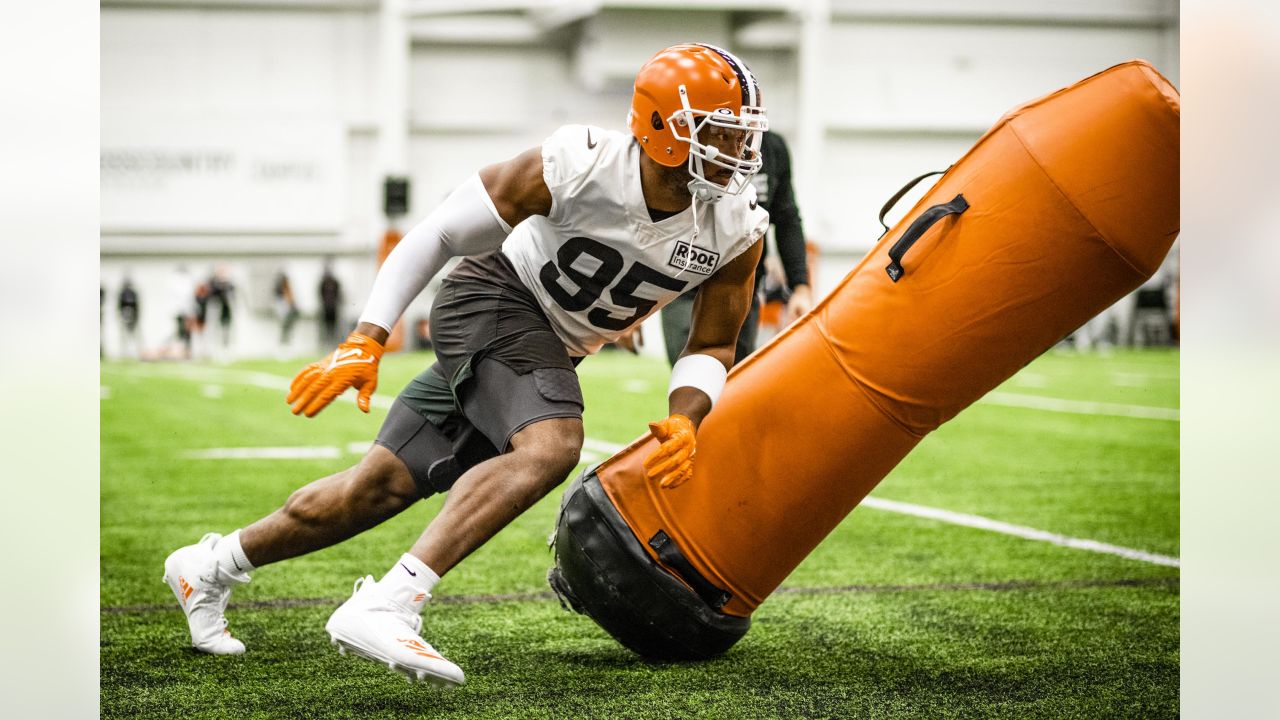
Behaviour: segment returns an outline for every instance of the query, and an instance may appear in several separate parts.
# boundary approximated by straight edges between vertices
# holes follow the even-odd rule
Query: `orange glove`
[[[353,332],[328,358],[309,364],[297,374],[292,382],[286,402],[292,404],[293,415],[304,413],[308,417],[313,417],[349,387],[354,387],[358,389],[357,406],[364,412],[369,412],[371,398],[377,386],[377,367],[385,348],[370,337]]]
[[[693,473],[693,460],[696,450],[695,430],[692,421],[684,415],[674,414],[663,420],[649,423],[650,431],[661,444],[658,449],[649,455],[644,463],[647,478],[651,481],[657,481],[660,487],[666,489],[674,488],[691,478]]]

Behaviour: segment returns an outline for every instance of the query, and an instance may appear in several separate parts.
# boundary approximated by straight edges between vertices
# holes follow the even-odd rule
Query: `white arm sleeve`
[[[500,216],[477,174],[473,174],[440,205],[402,239],[384,262],[376,277],[368,300],[359,321],[372,323],[390,331],[409,304],[425,287],[451,257],[477,254],[497,249],[512,229]]]

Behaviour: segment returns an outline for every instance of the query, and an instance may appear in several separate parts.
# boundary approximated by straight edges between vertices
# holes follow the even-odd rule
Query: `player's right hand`
[[[376,389],[378,364],[384,350],[382,345],[368,336],[353,332],[330,356],[306,366],[295,376],[286,399],[292,406],[293,415],[304,414],[308,417],[313,417],[348,388],[354,387],[358,390],[357,405],[363,412],[369,412],[372,395]]]

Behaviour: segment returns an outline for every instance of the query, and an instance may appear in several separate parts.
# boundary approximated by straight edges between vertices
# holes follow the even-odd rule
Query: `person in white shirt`
[[[736,337],[748,310],[768,214],[758,206],[750,178],[761,168],[760,135],[768,128],[758,85],[744,62],[727,51],[705,44],[682,44],[661,51],[638,73],[626,133],[575,124],[559,128],[539,146],[478,171],[405,237],[382,266],[356,330],[330,356],[301,370],[287,395],[294,413],[313,416],[349,387],[357,388],[357,406],[367,413],[384,341],[401,313],[450,257],[466,256],[443,281],[430,317],[437,362],[408,384],[394,403],[372,448],[357,466],[297,489],[279,510],[225,537],[213,534],[168,556],[164,576],[186,612],[195,648],[215,654],[241,654],[245,645],[227,632],[224,611],[232,586],[246,582],[255,567],[313,552],[373,527],[435,492],[448,492],[444,505],[416,542],[379,581],[365,576],[350,599],[334,612],[325,628],[339,649],[372,659],[413,679],[450,686],[464,682],[463,671],[420,637],[421,612],[439,578],[560,483],[577,465],[583,440],[582,399],[575,366],[685,291],[698,287],[690,340],[671,374],[668,418],[649,424],[661,446],[646,461],[647,476],[661,487],[674,487],[692,477],[697,427],[712,409],[734,358]]]

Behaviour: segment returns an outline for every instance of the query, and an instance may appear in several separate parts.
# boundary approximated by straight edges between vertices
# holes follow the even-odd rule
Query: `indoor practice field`
[[[562,490],[552,493],[446,577],[425,613],[423,636],[467,672],[467,685],[449,692],[414,684],[371,663],[337,654],[322,626],[363,574],[382,576],[442,504],[437,496],[343,545],[256,571],[251,584],[236,589],[228,614],[232,630],[249,648],[243,657],[210,657],[192,650],[183,615],[161,577],[165,555],[209,532],[227,533],[278,507],[294,488],[351,465],[369,445],[395,393],[431,359],[429,354],[393,354],[384,358],[372,414],[361,414],[348,395],[312,420],[292,416],[282,398],[299,362],[247,361],[223,365],[103,362],[101,377],[101,707],[103,717],[209,718],[540,717],[1173,717],[1179,712],[1179,356],[1176,350],[1091,352],[1051,351],[923,441],[755,613],[752,630],[721,659],[695,664],[650,664],[619,645],[587,618],[563,610],[543,580],[553,560],[547,544]],[[665,415],[668,368],[662,360],[605,352],[578,367],[586,400],[584,465],[600,461]]]

